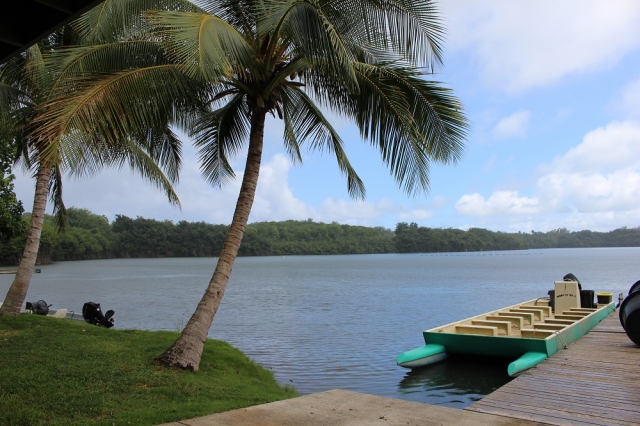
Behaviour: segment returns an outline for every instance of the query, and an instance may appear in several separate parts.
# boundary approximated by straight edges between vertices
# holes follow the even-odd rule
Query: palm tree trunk
[[[0,316],[7,315],[15,315],[19,314],[27,293],[31,276],[34,270],[39,247],[41,234],[48,194],[48,190],[51,172],[51,165],[48,163],[41,163],[38,170],[34,200],[29,230],[23,255],[20,261],[16,275],[13,282],[8,291],[4,301],[0,309]]]
[[[207,288],[195,311],[179,337],[168,350],[156,358],[160,364],[170,367],[178,367],[194,371],[198,371],[203,349],[208,333],[225,291],[246,227],[256,192],[263,147],[264,127],[266,111],[256,106],[252,111],[249,149],[242,183],[233,218],[215,270]]]

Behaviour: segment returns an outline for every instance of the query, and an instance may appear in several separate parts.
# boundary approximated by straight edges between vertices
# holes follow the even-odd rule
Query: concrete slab
[[[352,426],[370,425],[391,426],[440,426],[445,425],[468,426],[482,425],[511,426],[540,425],[546,424],[524,420],[425,404],[340,390],[329,391],[271,403],[166,424],[161,426],[238,426],[242,425],[271,426]]]

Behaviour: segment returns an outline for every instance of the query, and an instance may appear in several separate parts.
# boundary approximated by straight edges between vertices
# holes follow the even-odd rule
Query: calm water
[[[260,257],[238,259],[228,288],[211,330],[210,337],[228,341],[265,367],[272,370],[280,383],[293,385],[302,395],[337,388],[460,408],[465,407],[508,381],[505,362],[494,363],[455,359],[434,366],[411,372],[395,365],[395,358],[400,352],[423,345],[422,330],[544,295],[567,273],[573,272],[587,289],[624,293],[640,276],[640,248],[617,248],[613,249],[561,249],[471,253],[381,255]],[[115,309],[116,328],[178,330],[185,324],[203,293],[214,268],[216,259],[179,258],[175,259],[126,259],[59,263],[43,266],[41,274],[34,274],[26,300],[43,299],[57,307],[80,311],[85,301],[100,302],[104,310]],[[0,275],[0,298],[5,295],[13,276]]]

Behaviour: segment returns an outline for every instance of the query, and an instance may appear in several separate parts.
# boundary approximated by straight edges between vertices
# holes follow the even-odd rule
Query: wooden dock
[[[453,426],[490,425],[494,426],[557,425],[640,425],[640,348],[630,340],[620,325],[617,310],[604,320],[585,336],[509,383],[464,410],[460,410],[339,390],[335,390],[267,404],[171,423],[163,426],[219,426],[262,425],[355,426],[377,424],[388,426],[424,425]]]
[[[640,348],[630,340],[620,325],[617,310],[586,335],[540,364],[466,409],[475,412],[557,425],[640,425]]]

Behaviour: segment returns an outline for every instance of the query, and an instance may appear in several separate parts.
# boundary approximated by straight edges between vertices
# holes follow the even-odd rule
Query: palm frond
[[[339,167],[342,172],[347,178],[347,188],[351,197],[355,199],[364,199],[366,191],[363,183],[351,165],[343,148],[344,144],[338,134],[314,103],[303,91],[295,87],[285,87],[282,92],[283,104],[283,114],[285,122],[285,144],[289,151],[294,150],[299,154],[299,145],[306,140],[310,140],[310,148],[334,153]]]
[[[71,25],[78,33],[84,44],[100,44],[141,38],[145,36],[145,32],[148,28],[143,14],[148,10],[163,10],[197,12],[203,11],[188,0],[105,0],[75,21]]]
[[[8,114],[9,112],[21,107],[28,102],[30,103],[27,95],[22,91],[16,87],[8,84],[4,83],[0,76],[0,114]]]
[[[326,15],[318,2],[311,0],[278,0],[269,2],[269,6],[258,18],[258,37],[269,36],[271,40],[269,50],[274,51],[278,46],[279,39],[290,45],[291,56],[304,58],[313,67],[333,74],[340,79],[341,83],[353,91],[358,91],[357,81],[351,63],[351,57],[342,35]]]
[[[22,125],[28,122],[28,118],[33,114],[33,105],[28,97],[25,93],[13,86],[6,84],[0,78],[0,138],[8,140],[15,140],[22,133],[23,127]]]
[[[63,135],[75,133],[90,135],[96,135],[113,144],[139,133],[143,128],[157,128],[158,123],[166,123],[166,117],[170,117],[185,104],[197,104],[201,102],[198,96],[201,88],[195,81],[184,75],[179,65],[167,64],[154,66],[104,75],[92,75],[77,79],[74,89],[45,103],[42,107],[42,111],[35,123],[38,137],[47,143],[46,152],[58,151]],[[173,84],[165,84],[169,80]]]
[[[359,128],[361,137],[379,149],[383,161],[388,167],[397,184],[409,194],[415,194],[419,188],[427,192],[429,186],[428,175],[430,157],[424,140],[414,119],[409,99],[403,88],[398,86],[395,81],[384,74],[380,64],[375,65],[356,62],[354,66],[359,80],[360,91],[357,95],[347,92],[329,76],[325,74],[316,73],[311,70],[305,74],[305,83],[322,105],[331,109],[337,113],[354,121]]]
[[[26,75],[25,71],[26,55],[24,52],[22,54],[13,56],[0,65],[0,82],[15,89],[26,93],[28,90],[25,79]]]
[[[248,107],[242,94],[235,94],[223,107],[202,114],[190,135],[194,140],[194,145],[199,148],[198,155],[201,165],[201,171],[204,177],[214,186],[221,187],[234,177],[235,175],[228,161],[229,156],[235,155],[247,141],[250,127]]]
[[[128,41],[105,44],[58,49],[44,56],[44,64],[54,78],[50,92],[49,98],[63,95],[64,91],[74,90],[78,80],[90,75],[94,75],[170,63],[160,43],[148,40]]]
[[[148,128],[143,130],[141,134],[132,136],[133,142],[145,148],[149,155],[164,171],[171,183],[177,183],[179,179],[179,174],[182,162],[182,142],[167,123],[167,126],[156,128]]]
[[[146,146],[133,138],[121,139],[117,146],[97,136],[88,141],[86,134],[77,133],[65,136],[60,145],[60,158],[56,163],[61,172],[66,171],[72,176],[82,177],[94,175],[106,167],[122,168],[127,163],[132,172],[136,173],[164,192],[171,204],[180,206],[180,201],[173,187],[173,183],[178,180],[167,176],[157,162],[157,149],[153,152],[154,147],[150,145]]]
[[[460,160],[464,147],[464,143],[469,125],[463,113],[464,108],[461,102],[453,95],[452,90],[442,86],[439,82],[425,80],[419,72],[414,68],[391,65],[383,67],[378,67],[386,78],[391,79],[395,85],[401,88],[407,98],[413,120],[419,136],[423,141],[426,151],[431,159],[445,164],[454,163]]]
[[[112,151],[112,155],[109,161],[105,162],[107,166],[114,164],[121,167],[125,162],[128,163],[132,172],[138,172],[143,178],[147,180],[158,188],[164,191],[170,203],[181,209],[181,203],[170,181],[160,168],[153,157],[140,146],[129,139],[128,143],[122,143],[117,149]]]
[[[31,87],[31,92],[36,96],[40,96],[47,91],[51,84],[51,77],[45,65],[42,52],[39,45],[37,44],[32,46],[25,51],[26,59],[24,69],[26,84]]]
[[[173,12],[161,11],[150,11],[147,15],[148,19],[154,26],[154,34],[161,37],[173,59],[182,64],[192,77],[200,77],[210,81],[216,81],[223,77],[231,77],[233,64],[236,74],[254,67],[253,54],[251,47],[237,30],[224,20],[216,16],[204,13]]]
[[[233,26],[245,35],[254,34],[256,30],[256,18],[255,14],[256,8],[261,7],[260,1],[253,0],[219,0],[214,2],[207,0],[195,0],[194,2],[208,13],[219,17]]]
[[[442,45],[445,31],[433,0],[337,0],[323,2],[323,10],[341,31],[343,38],[350,48],[359,49],[367,47],[374,51],[391,53],[405,59],[409,62],[432,70],[442,65]]]

